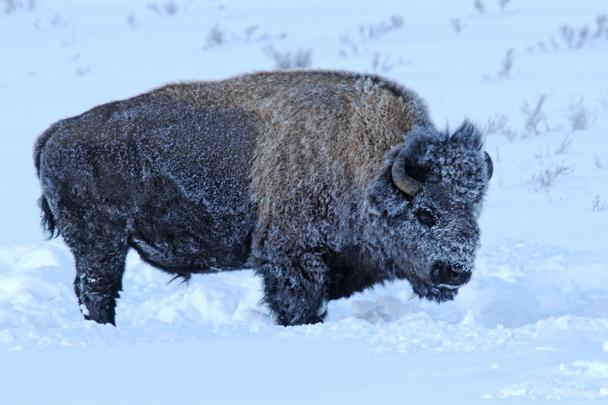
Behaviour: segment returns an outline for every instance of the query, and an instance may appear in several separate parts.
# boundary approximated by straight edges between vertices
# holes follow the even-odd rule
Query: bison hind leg
[[[65,242],[70,248],[74,256],[76,267],[76,275],[74,281],[74,288],[81,311],[85,319],[95,321],[102,324],[110,324],[115,325],[115,315],[116,301],[122,288],[122,280],[128,251],[127,234],[123,221],[113,221],[105,217],[98,216],[91,210],[84,218],[74,215],[69,210],[63,210],[58,217],[58,225]]]
[[[74,282],[74,289],[78,299],[81,311],[85,319],[95,321],[101,324],[110,324],[115,325],[115,315],[116,301],[122,288],[122,279],[126,258],[127,248],[117,249],[108,249],[107,244],[105,249],[95,249],[90,251],[75,253],[77,273]]]

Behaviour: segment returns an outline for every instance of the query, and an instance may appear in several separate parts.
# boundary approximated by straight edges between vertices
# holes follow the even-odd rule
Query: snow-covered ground
[[[608,403],[608,5],[605,0],[319,1],[173,0],[100,1],[4,0],[0,2],[0,404],[110,403],[395,404],[560,401],[564,403]],[[427,101],[436,125],[455,127],[466,116],[485,129],[487,149],[494,159],[495,171],[481,221],[483,234],[474,277],[453,302],[438,305],[416,299],[407,282],[397,282],[330,303],[325,324],[282,328],[273,324],[266,307],[260,304],[261,283],[250,270],[193,277],[189,285],[169,281],[171,277],[142,263],[135,254],[130,255],[115,328],[82,321],[72,289],[73,259],[61,240],[43,241],[36,202],[39,191],[30,154],[35,137],[53,122],[109,100],[127,97],[171,81],[218,78],[291,64],[296,66],[378,72],[415,89]]]

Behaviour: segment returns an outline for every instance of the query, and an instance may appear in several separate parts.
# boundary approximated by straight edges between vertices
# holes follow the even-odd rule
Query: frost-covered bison
[[[190,274],[251,267],[263,278],[265,299],[282,326],[318,322],[325,317],[327,300],[340,298],[387,280],[408,279],[417,295],[438,301],[450,300],[470,277],[479,240],[477,219],[492,170],[491,158],[482,150],[481,134],[467,122],[451,134],[438,131],[430,121],[425,105],[414,92],[377,76],[337,72],[301,71],[257,73],[221,81],[172,84],[129,99],[101,105],[79,116],[57,122],[39,137],[35,147],[35,162],[43,192],[40,202],[45,228],[52,234],[59,233],[73,252],[77,268],[74,286],[84,318],[114,325],[116,305],[128,250],[133,247],[145,261],[165,271],[188,278]]]

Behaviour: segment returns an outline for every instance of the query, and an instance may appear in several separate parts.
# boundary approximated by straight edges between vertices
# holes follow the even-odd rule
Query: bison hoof
[[[80,303],[81,312],[86,320],[92,320],[100,324],[110,324],[116,327],[115,320],[115,306],[116,304],[115,299],[111,298],[93,297],[89,297],[85,301]]]
[[[321,323],[323,322],[323,318],[319,316],[315,316],[306,318],[295,319],[295,320],[285,316],[279,316],[277,319],[277,323],[283,326],[291,326],[311,324]]]
[[[289,314],[284,312],[280,312],[277,316],[277,323],[283,326],[290,326],[310,324],[322,323],[327,315],[327,308],[326,303],[320,307],[316,313],[304,314]]]

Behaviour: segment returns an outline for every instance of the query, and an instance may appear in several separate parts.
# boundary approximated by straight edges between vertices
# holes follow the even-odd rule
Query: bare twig
[[[561,155],[566,153],[570,147],[572,141],[571,139],[567,134],[562,140],[559,146],[556,148],[555,153],[557,155]]]
[[[570,173],[574,170],[568,166],[561,164],[542,169],[538,174],[532,176],[532,182],[536,191],[542,191],[540,190],[548,191],[555,183],[556,179]]]
[[[570,105],[568,117],[572,131],[584,130],[590,127],[591,121],[590,113],[584,105],[583,100],[581,99],[576,102]]]
[[[605,203],[601,201],[600,197],[597,194],[594,199],[592,201],[592,211],[595,212],[599,212],[608,211],[608,204]]]
[[[307,68],[312,65],[312,53],[311,49],[298,49],[293,53],[289,51],[283,52],[277,51],[273,46],[269,46],[264,49],[265,54],[274,60],[276,68],[285,70],[292,69],[298,69]]]
[[[503,59],[501,70],[498,72],[497,77],[502,78],[506,78],[510,77],[510,74],[513,66],[514,60],[514,50],[513,48],[509,48],[506,53],[505,56],[504,61]]]
[[[460,19],[456,18],[453,18],[450,22],[450,24],[453,29],[456,33],[458,33],[462,32],[462,25]]]
[[[546,95],[540,95],[535,105],[532,108],[526,101],[522,108],[522,112],[526,117],[524,126],[527,132],[537,135],[540,133],[539,124],[544,123],[547,127],[546,120],[546,115],[543,111],[543,108],[546,101]]]

